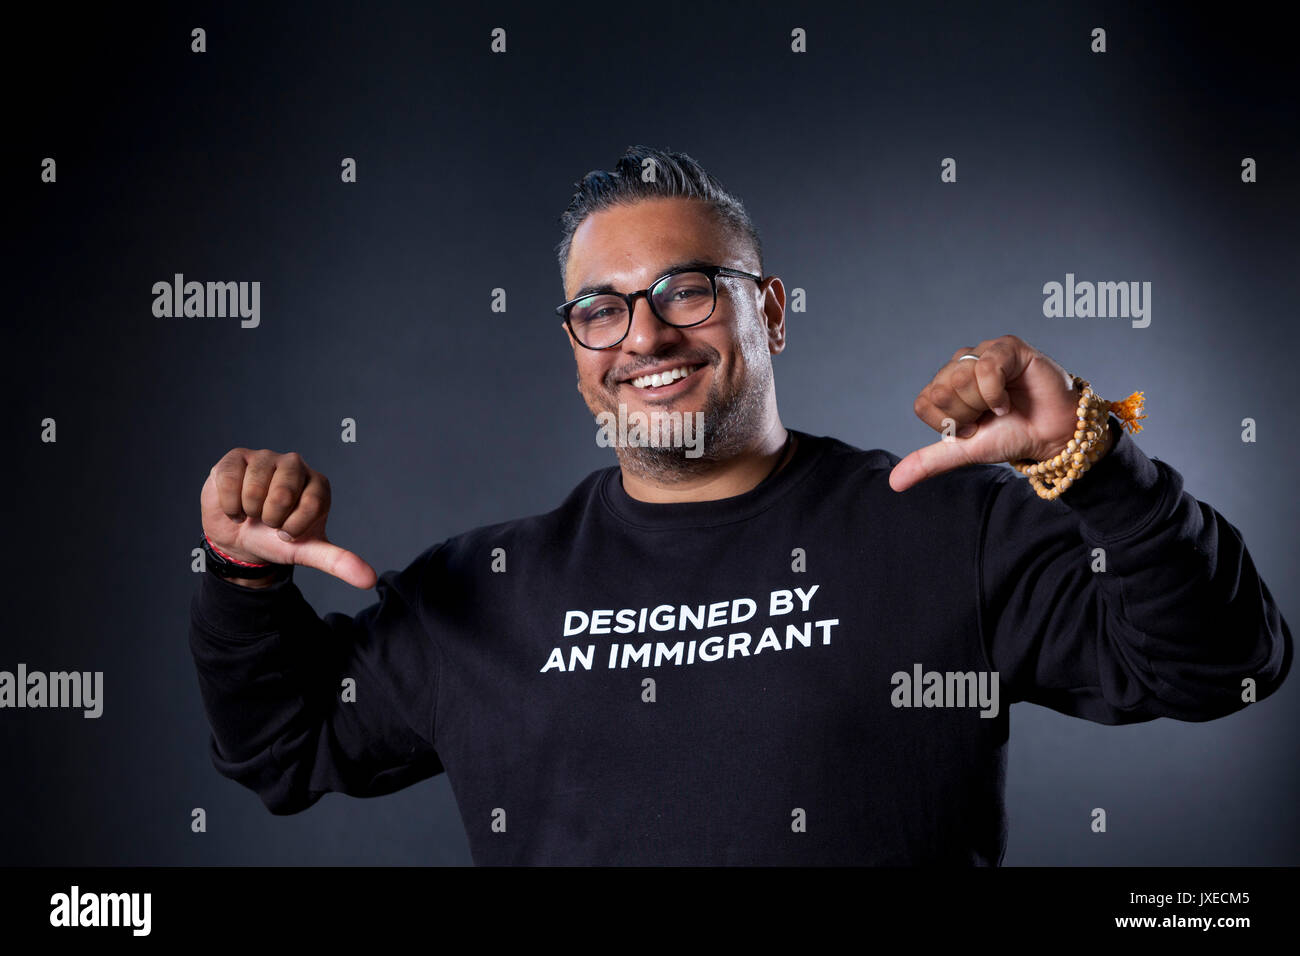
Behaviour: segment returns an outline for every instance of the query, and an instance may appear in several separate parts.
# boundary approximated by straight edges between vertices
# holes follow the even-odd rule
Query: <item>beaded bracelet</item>
[[[1125,399],[1109,403],[1096,395],[1088,381],[1072,374],[1073,388],[1082,390],[1078,405],[1075,434],[1062,452],[1040,463],[1027,458],[1008,463],[1017,471],[1026,476],[1041,499],[1054,499],[1064,492],[1098,460],[1109,433],[1109,414],[1114,413],[1124,427],[1135,433],[1143,429],[1138,420],[1148,416],[1141,414],[1144,400],[1144,392],[1135,392]]]

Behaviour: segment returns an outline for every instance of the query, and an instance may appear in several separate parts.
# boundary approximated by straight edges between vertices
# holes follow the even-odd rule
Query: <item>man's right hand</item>
[[[377,574],[369,564],[355,554],[329,542],[324,531],[331,501],[329,484],[325,476],[308,467],[298,453],[279,454],[266,449],[233,448],[212,469],[201,491],[201,513],[203,529],[214,546],[228,556],[252,563],[294,564],[322,570],[358,588],[371,589],[377,584]],[[234,579],[236,583],[251,587],[270,586],[270,580]]]

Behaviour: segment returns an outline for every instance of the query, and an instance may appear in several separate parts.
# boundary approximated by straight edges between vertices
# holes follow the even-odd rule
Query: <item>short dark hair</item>
[[[628,147],[612,171],[592,170],[575,184],[576,191],[559,220],[564,235],[556,248],[562,283],[573,236],[579,225],[592,213],[615,206],[655,198],[695,198],[707,201],[726,228],[750,244],[758,262],[758,272],[762,274],[762,250],[760,237],[742,202],[724,189],[720,182],[688,154],[635,145]],[[656,168],[654,182],[643,182],[642,171],[646,159],[652,159]]]

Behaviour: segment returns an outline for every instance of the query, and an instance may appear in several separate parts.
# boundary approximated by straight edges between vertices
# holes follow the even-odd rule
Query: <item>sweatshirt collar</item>
[[[771,478],[747,492],[731,497],[705,501],[662,503],[646,502],[630,497],[623,487],[621,470],[618,466],[606,469],[598,484],[601,500],[618,518],[631,525],[650,530],[718,526],[744,520],[765,511],[806,478],[826,450],[827,439],[789,428],[794,435],[796,446],[791,460]]]

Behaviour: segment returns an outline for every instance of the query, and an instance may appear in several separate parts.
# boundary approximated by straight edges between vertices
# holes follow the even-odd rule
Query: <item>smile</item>
[[[637,377],[630,380],[626,383],[638,389],[655,388],[671,384],[699,370],[704,365],[683,365],[666,371]]]

